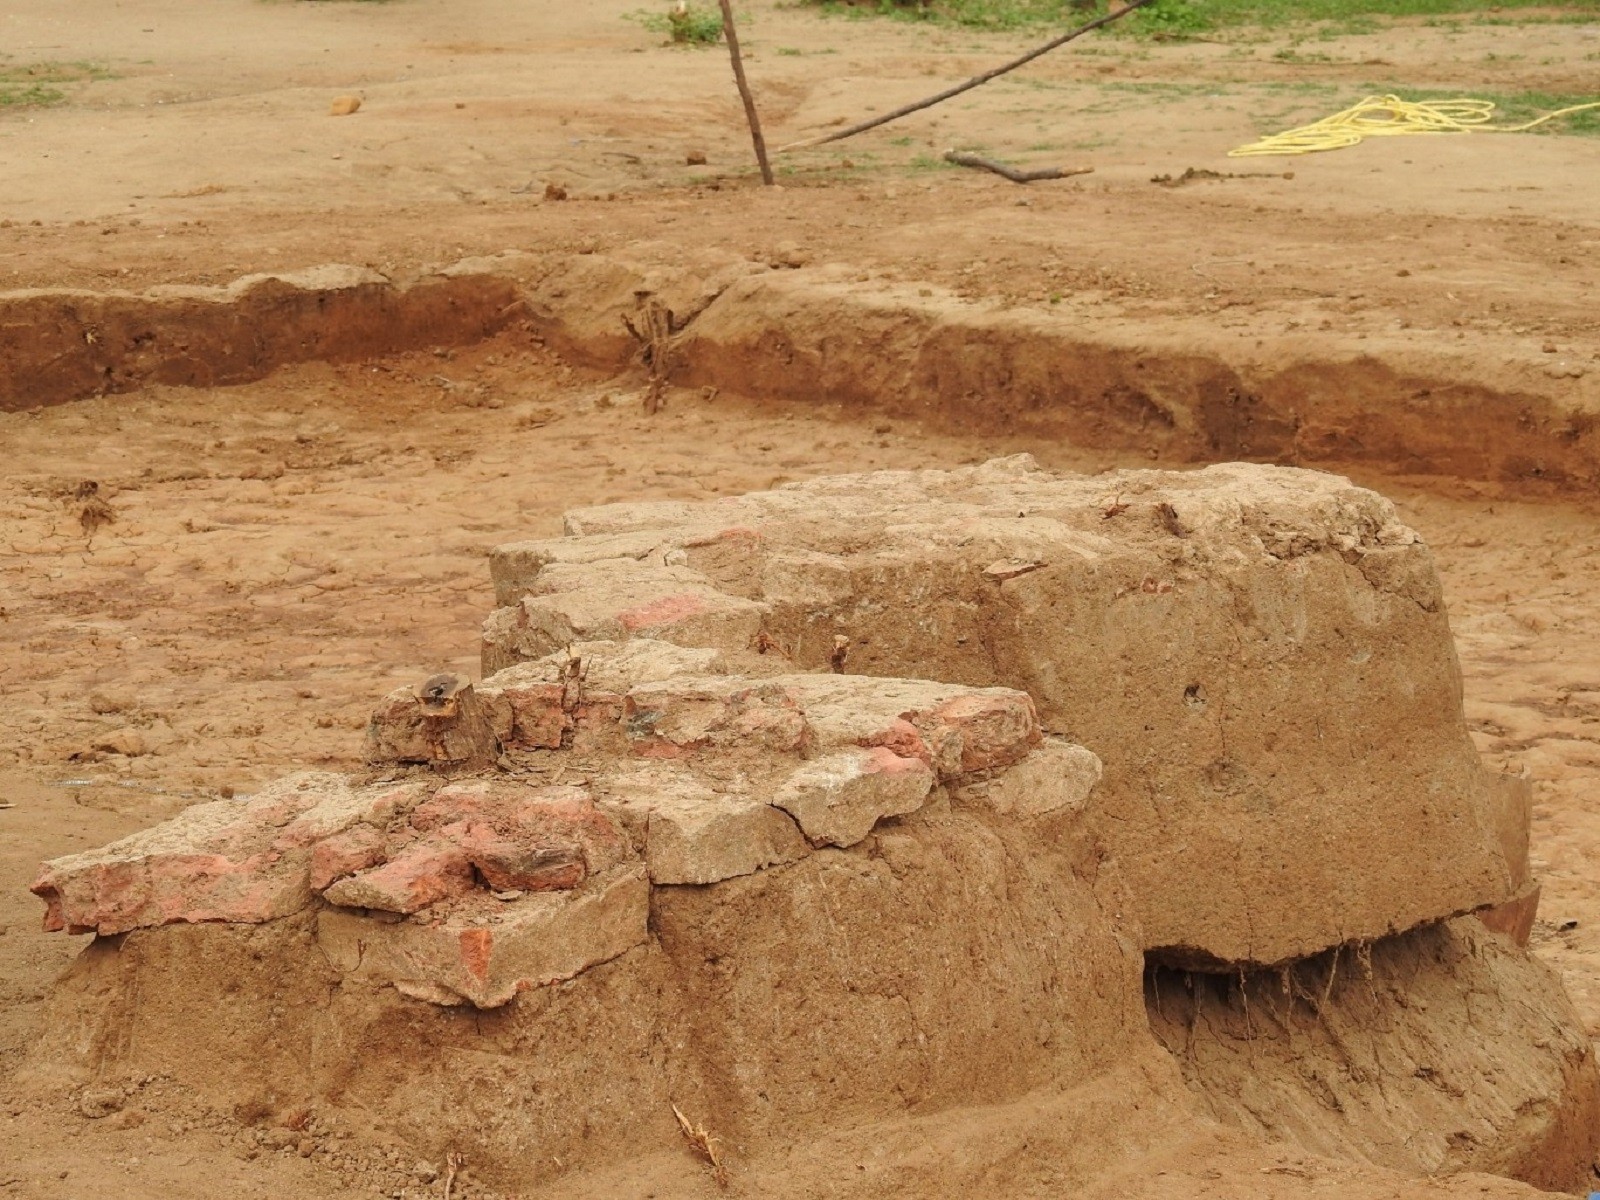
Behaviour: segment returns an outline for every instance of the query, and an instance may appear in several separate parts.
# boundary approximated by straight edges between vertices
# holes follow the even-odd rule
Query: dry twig
[[[695,1126],[674,1103],[672,1109],[684,1137],[694,1151],[710,1166],[713,1178],[721,1186],[728,1186],[728,1175],[725,1165],[717,1148],[719,1140],[704,1128]]]
[[[459,1171],[464,1164],[463,1156],[459,1152],[452,1151],[447,1154],[447,1169],[444,1183],[443,1200],[452,1200],[455,1181]]]
[[[78,519],[85,536],[92,537],[101,527],[114,523],[117,515],[106,500],[99,495],[99,483],[92,480],[85,480],[76,485],[73,496],[80,506]]]
[[[944,159],[952,164],[991,171],[1013,182],[1021,184],[1044,180],[1060,179],[1093,172],[1093,167],[1077,168],[1045,168],[1034,170],[1023,170],[998,161],[970,153],[952,150],[945,152]]]
[[[838,674],[844,672],[850,646],[850,639],[844,635],[835,635],[829,661],[832,672]]]

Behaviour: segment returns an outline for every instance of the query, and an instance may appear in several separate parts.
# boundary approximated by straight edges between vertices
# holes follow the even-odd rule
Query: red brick
[[[320,842],[312,848],[309,881],[310,888],[321,891],[337,880],[365,869],[376,866],[384,861],[384,835],[376,828],[365,824],[355,826]]]
[[[410,845],[383,864],[336,882],[323,893],[327,900],[340,906],[366,908],[408,914],[441,900],[465,894],[475,886],[475,879],[465,851],[459,846],[444,840],[424,839]]]

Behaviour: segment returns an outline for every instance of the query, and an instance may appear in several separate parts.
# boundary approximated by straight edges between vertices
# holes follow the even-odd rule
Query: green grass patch
[[[640,9],[624,14],[624,19],[638,24],[650,31],[664,35],[671,44],[688,46],[707,46],[715,44],[723,38],[723,23],[720,9],[693,4],[676,4],[664,11]]]
[[[1516,20],[1516,10],[1530,10],[1529,19],[1582,20],[1600,19],[1600,0],[1571,0],[1553,5],[1549,0],[1157,0],[1108,28],[1121,34],[1165,40],[1193,38],[1237,27],[1273,27],[1301,23],[1331,23],[1336,33],[1370,33],[1380,31],[1382,17],[1473,17],[1497,21]],[[999,30],[1044,26],[1069,28],[1103,12],[1106,0],[1085,3],[1080,0],[808,0],[825,11],[854,18],[882,16],[905,20]]]
[[[21,64],[0,60],[0,108],[44,107],[64,102],[69,96],[64,86],[112,77],[111,73],[100,65],[88,62],[56,62],[50,61]]]
[[[1497,105],[1491,122],[1495,126],[1512,126],[1522,124],[1559,109],[1600,101],[1600,87],[1590,95],[1550,93],[1538,91],[1500,92],[1466,89],[1452,91],[1397,88],[1392,85],[1372,85],[1363,95],[1394,93],[1407,101],[1423,101],[1467,98],[1487,100]],[[1532,129],[1528,133],[1600,136],[1600,109],[1591,109],[1549,121]],[[1352,96],[1350,104],[1361,98]]]
[[[1261,134],[1277,133],[1308,125],[1350,107],[1367,96],[1392,94],[1410,102],[1468,99],[1488,100],[1496,105],[1491,124],[1496,127],[1519,125],[1555,110],[1600,100],[1600,93],[1587,96],[1528,91],[1503,93],[1478,89],[1446,90],[1417,89],[1390,83],[1367,83],[1354,93],[1345,85],[1316,84],[1314,92],[1298,88],[1291,93],[1281,85],[1262,85],[1254,90],[1266,95],[1297,96],[1293,102],[1276,106],[1255,104],[1252,111],[1253,123]],[[1600,136],[1600,109],[1593,109],[1547,122],[1527,132],[1531,133]]]

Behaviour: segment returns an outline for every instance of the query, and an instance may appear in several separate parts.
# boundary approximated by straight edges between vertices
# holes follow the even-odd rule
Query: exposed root
[[[654,414],[663,407],[671,369],[673,352],[672,341],[674,318],[670,309],[648,293],[639,293],[635,296],[639,303],[637,325],[626,314],[621,318],[628,331],[641,346],[640,357],[648,372],[648,384],[644,404],[646,413]]]
[[[1326,1010],[1335,982],[1339,960],[1341,945],[1333,946],[1328,976],[1321,994],[1321,1000],[1317,1007],[1319,1016]]]
[[[74,487],[73,497],[79,504],[78,521],[86,537],[91,537],[102,527],[115,522],[116,514],[107,501],[99,495],[98,481],[84,480]]]
[[[464,1164],[464,1158],[460,1153],[452,1151],[447,1154],[446,1165],[447,1169],[444,1181],[443,1200],[452,1200],[455,1181],[458,1173]]]
[[[702,1126],[695,1126],[674,1103],[672,1109],[684,1137],[694,1151],[709,1165],[713,1179],[722,1187],[727,1187],[729,1180],[727,1169],[718,1150],[719,1139]]]

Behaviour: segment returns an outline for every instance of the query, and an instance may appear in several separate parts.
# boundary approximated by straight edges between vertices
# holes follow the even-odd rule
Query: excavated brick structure
[[[1493,1169],[1552,1186],[1579,1186],[1593,1161],[1600,1093],[1593,1057],[1557,981],[1515,943],[1538,896],[1527,868],[1527,790],[1482,769],[1465,732],[1455,656],[1429,552],[1382,498],[1325,474],[1252,466],[1059,478],[1021,457],[956,471],[848,476],[703,504],[627,504],[571,513],[566,538],[500,547],[490,561],[501,607],[485,624],[481,683],[441,675],[383,698],[368,730],[369,777],[294,775],[248,799],[205,804],[121,843],[47,863],[35,884],[51,928],[100,934],[58,996],[66,1057],[208,1075],[230,1062],[282,1087],[401,1111],[412,1136],[462,1145],[524,1187],[675,1140],[672,1106],[690,1097],[753,1162],[872,1118],[1053,1095],[1036,1109],[1119,1142],[1111,1114],[1151,1103],[1404,1171]],[[1356,1063],[1336,1029],[1359,1004],[1371,1053]],[[864,1176],[841,1194],[920,1194]],[[1269,1065],[1218,1041],[1235,1022]],[[236,1017],[238,995],[255,996],[270,1020]],[[1309,1077],[1295,1048],[1320,1047]]]
[[[1194,966],[1271,965],[1520,897],[1528,891],[1526,785],[1484,771],[1465,730],[1458,667],[1430,552],[1381,497],[1333,475],[1230,464],[1187,474],[1136,472],[1096,478],[1057,478],[1022,457],[967,470],[845,477],[711,502],[618,505],[570,513],[567,538],[499,547],[490,560],[501,608],[484,627],[485,672],[584,638],[646,636],[737,655],[749,670],[824,669],[839,654],[852,671],[1017,687],[1033,697],[1046,728],[1094,750],[1106,762],[1095,821],[1133,890],[1146,949],[1160,960]]]

